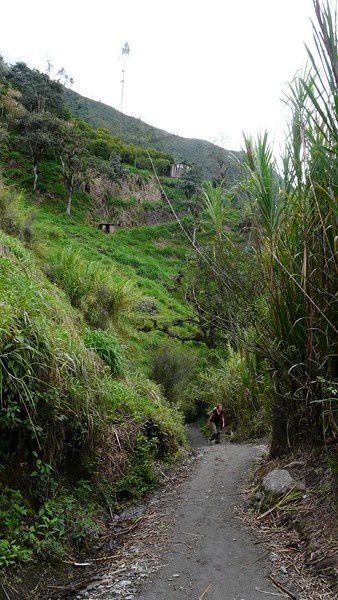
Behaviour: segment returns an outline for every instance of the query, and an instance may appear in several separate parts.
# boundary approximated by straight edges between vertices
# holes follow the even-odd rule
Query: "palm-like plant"
[[[288,101],[293,113],[280,175],[265,133],[255,144],[246,138],[246,164],[250,179],[250,193],[254,203],[255,221],[258,234],[258,254],[265,281],[268,300],[268,313],[258,325],[262,347],[270,365],[274,387],[274,396],[271,407],[272,411],[273,438],[271,452],[275,455],[311,436],[313,441],[325,437],[335,436],[338,430],[335,414],[337,407],[332,383],[337,375],[336,366],[338,330],[336,326],[337,304],[337,225],[338,145],[338,77],[337,34],[330,6],[314,0],[317,23],[314,27],[315,54],[308,49],[311,68],[307,75],[296,79],[291,86]]]

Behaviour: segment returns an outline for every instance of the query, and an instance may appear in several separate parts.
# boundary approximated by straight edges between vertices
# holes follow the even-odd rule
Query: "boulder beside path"
[[[301,482],[294,479],[286,469],[274,469],[265,476],[262,480],[262,486],[265,491],[277,495],[285,494],[295,488],[297,488],[300,490],[305,490],[305,485]]]

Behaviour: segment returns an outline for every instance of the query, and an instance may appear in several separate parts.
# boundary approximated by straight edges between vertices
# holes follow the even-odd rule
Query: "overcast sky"
[[[124,112],[170,132],[185,136],[207,139],[231,149],[240,149],[242,142],[242,130],[252,134],[265,128],[279,140],[286,112],[281,101],[287,83],[306,62],[306,54],[303,41],[312,42],[310,19],[313,15],[312,0],[124,0],[59,0],[53,3],[45,0],[18,0],[1,6],[1,28],[0,51],[8,62],[23,60],[30,66],[45,70],[48,58],[56,68],[63,67],[75,80],[74,89],[82,94],[120,108],[122,56],[121,49],[125,42],[129,42],[130,52],[126,67]]]

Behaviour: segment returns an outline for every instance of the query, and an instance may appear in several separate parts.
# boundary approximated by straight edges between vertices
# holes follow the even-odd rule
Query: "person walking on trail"
[[[221,404],[217,404],[211,412],[209,417],[208,422],[212,430],[212,434],[209,440],[210,442],[214,440],[218,445],[220,442],[220,434],[225,425],[224,414],[223,409]]]

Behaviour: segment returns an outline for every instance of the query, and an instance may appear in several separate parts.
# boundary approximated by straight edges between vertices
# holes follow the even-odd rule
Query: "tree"
[[[252,305],[257,292],[255,278],[255,257],[247,252],[247,239],[236,231],[239,220],[239,210],[232,207],[231,196],[226,194],[220,187],[213,187],[212,182],[205,182],[202,187],[202,192],[201,196],[204,210],[200,212],[198,226],[202,239],[195,242],[196,256],[191,260],[187,275],[187,283],[186,298],[193,309],[208,347],[215,347],[230,339],[234,341],[237,327],[246,327],[250,324]]]
[[[196,165],[193,165],[186,171],[183,174],[180,182],[181,188],[185,195],[187,199],[191,199],[193,195],[197,193],[201,187],[202,179],[202,172],[201,168]]]
[[[68,197],[66,209],[66,213],[70,216],[74,190],[80,186],[84,182],[84,177],[86,150],[84,139],[80,132],[70,123],[64,123],[62,127],[59,148],[59,154],[62,167],[63,179],[68,193]]]
[[[39,176],[38,167],[42,159],[56,155],[57,150],[60,137],[61,121],[52,115],[47,113],[29,113],[16,121],[16,127],[19,132],[19,138],[27,150],[31,157],[33,173],[34,174],[33,187],[34,193],[36,190]]]
[[[13,85],[17,89],[21,92],[22,98],[22,103],[30,112],[43,113],[48,112],[62,119],[69,117],[69,112],[65,103],[62,85],[59,82],[51,80],[48,74],[42,73],[35,69],[31,70],[25,63],[19,62],[10,68],[8,72],[7,78]]]
[[[0,54],[0,84],[5,82],[6,81],[6,77],[8,73],[8,67],[4,61],[3,57]]]

